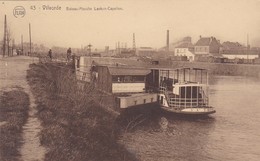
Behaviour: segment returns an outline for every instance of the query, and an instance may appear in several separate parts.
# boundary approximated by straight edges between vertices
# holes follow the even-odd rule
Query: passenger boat
[[[97,58],[81,57],[76,66],[77,80],[87,82],[92,82],[97,89],[108,95],[110,99],[103,104],[108,106],[108,102],[112,102],[111,107],[115,107],[114,109],[118,111],[129,108],[146,106],[151,107],[155,105],[167,111],[175,113],[193,115],[205,115],[217,112],[209,104],[209,97],[208,72],[206,69],[196,68],[180,68],[176,69],[166,68],[154,68],[151,66],[144,67],[142,63],[138,68],[136,61],[131,62],[137,66],[135,67],[129,67],[130,60],[122,59],[107,60],[106,58]]]
[[[148,88],[154,91],[157,87],[158,96],[157,100],[161,108],[170,112],[182,114],[195,115],[204,115],[211,114],[216,112],[214,108],[209,105],[209,97],[208,70],[199,68],[180,68],[176,69],[152,69],[150,74],[148,76]]]

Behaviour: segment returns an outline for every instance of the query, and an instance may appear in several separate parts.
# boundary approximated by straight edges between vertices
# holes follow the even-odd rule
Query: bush
[[[44,160],[68,160],[72,161],[89,160],[105,161],[128,160],[136,160],[136,158],[132,155],[123,147],[117,143],[117,137],[115,118],[93,101],[93,97],[100,97],[91,84],[86,84],[84,89],[82,90],[78,88],[76,79],[72,69],[65,65],[64,64],[33,64],[28,71],[27,78],[35,95],[38,106],[38,116],[41,121],[44,128],[41,132],[40,136],[42,144],[49,149]]]

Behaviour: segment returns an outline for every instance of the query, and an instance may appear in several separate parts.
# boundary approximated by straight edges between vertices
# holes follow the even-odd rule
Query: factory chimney
[[[136,50],[135,37],[135,33],[133,33],[133,48],[134,54],[136,54]]]
[[[166,51],[169,52],[169,30],[167,30],[167,34],[166,47]]]

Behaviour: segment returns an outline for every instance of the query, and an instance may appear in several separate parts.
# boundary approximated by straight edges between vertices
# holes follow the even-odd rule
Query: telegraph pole
[[[23,46],[23,35],[21,35],[21,53],[23,56],[23,49],[24,51]]]
[[[3,51],[3,58],[5,56],[6,52],[6,46],[7,32],[7,21],[6,16],[5,14],[4,25],[4,38]]]
[[[8,30],[7,29],[7,33],[6,36],[7,34],[6,38],[8,39],[6,39],[7,43],[7,56],[10,56],[10,34]]]
[[[30,53],[29,53],[31,56],[31,24],[29,22],[29,33],[30,45]],[[29,55],[28,54],[28,56],[29,56]]]
[[[247,65],[249,62],[249,52],[248,54],[249,50],[249,42],[248,38],[249,40],[249,35],[247,33]]]
[[[13,56],[13,51],[15,47],[15,39],[12,39],[12,47],[11,56]]]

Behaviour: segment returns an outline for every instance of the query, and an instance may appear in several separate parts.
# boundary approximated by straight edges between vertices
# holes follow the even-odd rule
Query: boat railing
[[[207,98],[171,98],[170,97],[169,102],[170,107],[186,108],[190,108],[203,107],[208,107],[207,103],[205,102],[207,102]]]
[[[196,97],[192,98],[172,97],[171,98],[169,92],[168,92],[166,87],[161,86],[160,89],[160,93],[165,95],[167,101],[170,107],[176,108],[180,110],[182,109],[189,108],[194,108],[198,107],[203,108],[207,108],[209,100],[207,95],[206,95],[204,91],[202,92],[203,94],[204,95],[200,98]]]

